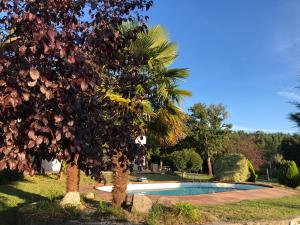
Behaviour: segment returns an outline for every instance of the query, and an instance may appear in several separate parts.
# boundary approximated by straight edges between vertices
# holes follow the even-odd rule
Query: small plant
[[[101,215],[112,215],[121,219],[127,220],[128,212],[120,207],[116,207],[114,206],[110,203],[104,201],[100,201],[97,209],[96,214]]]
[[[256,182],[258,176],[257,175],[255,172],[254,168],[251,162],[249,162],[251,161],[247,159],[248,168],[249,170],[250,176],[247,181],[252,182]]]
[[[177,203],[176,205],[169,207],[164,206],[159,204],[153,206],[152,210],[146,221],[146,225],[158,225],[156,224],[165,225],[169,225],[190,224],[202,224],[205,220],[205,222],[209,221],[209,217],[208,219],[204,214],[202,214],[198,208],[188,203]]]
[[[283,160],[279,171],[278,179],[279,183],[287,186],[290,187],[296,188],[300,183],[300,176],[299,171],[295,162],[293,161],[287,160]]]
[[[199,213],[197,208],[191,204],[187,203],[179,203],[175,205],[174,208],[178,216],[182,216],[188,219],[194,221],[195,219],[196,221],[199,216]]]

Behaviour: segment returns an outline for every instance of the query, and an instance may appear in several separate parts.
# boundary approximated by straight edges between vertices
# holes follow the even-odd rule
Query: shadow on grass
[[[0,200],[0,225],[16,225],[17,223],[17,215],[18,209],[24,205],[25,204],[31,203],[36,201],[47,200],[47,198],[43,197],[43,196],[23,191],[11,186],[7,185],[0,187],[0,193],[1,193],[12,196],[22,199],[22,203],[18,203],[16,206],[12,206],[6,203],[8,199],[5,197],[1,197]]]

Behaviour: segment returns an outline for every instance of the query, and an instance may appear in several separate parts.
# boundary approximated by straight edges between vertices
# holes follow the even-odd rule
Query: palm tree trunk
[[[207,159],[208,174],[210,176],[212,176],[213,175],[212,170],[211,158],[209,156]]]
[[[122,162],[123,156],[124,158],[123,153],[120,152],[113,156],[114,169],[113,172],[113,188],[112,192],[113,202],[115,206],[119,207],[125,202],[126,198],[126,192],[128,181],[129,174],[130,172],[125,163]]]
[[[75,163],[68,162],[66,165],[66,194],[60,203],[62,207],[69,206],[76,206],[81,205],[79,189],[80,175],[80,173],[78,167]]]
[[[68,163],[67,162],[66,169],[66,192],[79,192],[80,172],[79,174],[78,166],[74,164]]]

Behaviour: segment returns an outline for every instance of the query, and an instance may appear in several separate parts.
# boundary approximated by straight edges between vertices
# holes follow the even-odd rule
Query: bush
[[[16,181],[21,179],[23,178],[23,174],[18,172],[19,171],[12,171],[8,169],[3,169],[5,170],[0,171],[0,184],[4,184],[12,181]]]
[[[278,178],[279,183],[287,186],[290,187],[296,188],[300,183],[300,178],[299,171],[295,162],[293,161],[287,160],[283,160],[279,171]]]
[[[193,149],[184,149],[180,151],[175,151],[175,152],[171,154],[172,161],[177,170],[181,171],[182,172],[186,171],[193,172],[198,172],[202,167],[203,161],[200,155]]]
[[[251,162],[249,162],[251,161],[247,159],[248,168],[249,170],[250,176],[247,181],[252,182],[256,182],[258,176],[257,175],[255,172],[254,168]]]
[[[214,168],[215,178],[218,180],[222,181],[239,182],[247,181],[250,176],[247,160],[242,154],[234,153],[230,153],[224,155],[217,158],[214,164]]]

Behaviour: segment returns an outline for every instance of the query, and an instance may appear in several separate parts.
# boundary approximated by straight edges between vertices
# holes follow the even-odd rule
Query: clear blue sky
[[[300,85],[300,0],[294,0],[204,0],[156,0],[149,14],[151,25],[161,24],[169,31],[171,40],[177,42],[179,46],[179,57],[172,67],[186,67],[190,69],[190,77],[181,87],[193,91],[193,96],[185,101],[182,106],[185,111],[195,103],[202,102],[209,104],[221,103],[225,105],[230,114],[229,121],[233,124],[235,129],[255,130],[291,132],[299,131],[292,122],[288,120],[288,114],[296,109],[288,102],[300,99],[300,91],[294,87]]]

